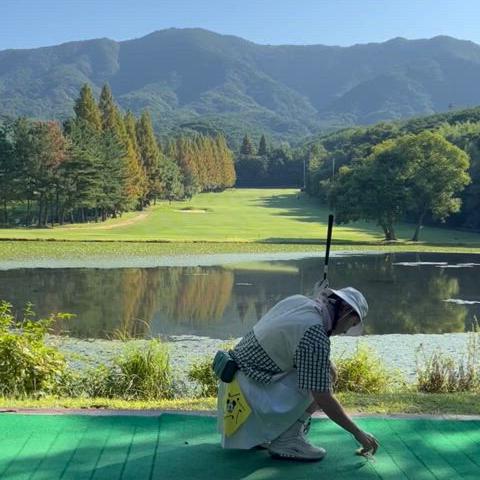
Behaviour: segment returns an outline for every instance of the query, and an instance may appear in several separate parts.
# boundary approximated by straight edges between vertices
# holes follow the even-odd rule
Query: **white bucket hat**
[[[347,334],[350,335],[360,335],[363,330],[363,324],[364,320],[367,315],[368,311],[368,304],[364,296],[361,292],[356,289],[352,287],[346,287],[338,290],[329,289],[329,293],[334,295],[338,297],[352,308],[358,316],[360,320],[359,325],[350,328]]]

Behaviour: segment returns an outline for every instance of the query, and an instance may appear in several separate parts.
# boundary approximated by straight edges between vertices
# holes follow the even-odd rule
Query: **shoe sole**
[[[268,445],[259,444],[261,445],[257,445],[253,447],[253,450],[268,450]]]
[[[272,452],[269,452],[271,457],[274,459],[278,460],[282,460],[298,462],[304,462],[308,463],[322,461],[325,456],[325,455],[319,458],[311,458],[297,457],[284,455]]]

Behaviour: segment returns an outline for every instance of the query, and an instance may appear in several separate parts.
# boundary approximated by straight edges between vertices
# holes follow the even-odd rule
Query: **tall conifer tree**
[[[100,132],[102,128],[102,121],[100,111],[95,101],[92,90],[88,84],[84,84],[81,89],[79,96],[75,102],[74,109],[76,115],[76,119],[83,122],[94,131]]]
[[[148,190],[147,197],[148,201],[155,200],[161,192],[160,177],[160,164],[162,160],[162,155],[156,140],[154,133],[150,114],[145,110],[136,124],[136,131],[141,161],[145,171],[148,183]]]
[[[240,151],[241,154],[246,155],[255,155],[255,153],[253,145],[248,135],[246,134],[243,139],[242,144]]]
[[[265,135],[262,135],[260,140],[258,150],[258,154],[259,156],[263,156],[267,155],[267,146],[266,142]]]
[[[229,149],[225,139],[223,136],[217,136],[216,141],[217,147],[221,153],[220,155],[222,163],[223,181],[223,188],[229,188],[234,186],[236,181],[236,175],[234,161],[234,157],[233,152]]]
[[[122,210],[131,208],[136,205],[138,198],[136,188],[132,184],[135,180],[136,174],[134,152],[129,142],[122,116],[115,102],[110,88],[108,84],[104,84],[100,95],[99,106],[102,122],[102,150],[104,157],[103,167],[105,172],[111,172],[114,165],[119,169],[119,174],[107,175],[104,180],[106,190],[111,192],[112,204],[109,208],[114,216],[117,210]],[[114,159],[113,151],[118,156]],[[106,149],[111,148],[111,153]],[[108,165],[109,161],[112,165]]]
[[[105,131],[109,130],[116,134],[123,143],[126,143],[126,132],[122,117],[118,108],[114,101],[111,90],[108,84],[105,84],[102,89],[99,101],[99,110],[101,115],[102,125],[102,130]]]
[[[184,185],[184,192],[188,199],[200,191],[200,186],[197,166],[194,157],[192,144],[191,140],[185,137],[178,137],[175,143],[175,148],[172,147],[172,151],[174,151],[176,155],[176,161],[180,168],[182,173]]]
[[[11,130],[10,126],[2,125],[0,127],[0,201],[2,202],[3,210],[3,224],[8,224],[8,203],[15,198],[15,182],[20,176],[17,170],[16,162],[14,161],[13,148],[13,144],[11,138]]]
[[[127,139],[127,150],[128,164],[127,168],[128,172],[127,185],[127,195],[132,199],[136,198],[139,208],[143,208],[146,202],[146,197],[148,189],[148,184],[146,174],[141,162],[140,153],[136,135],[136,119],[130,110],[124,117],[124,122]]]

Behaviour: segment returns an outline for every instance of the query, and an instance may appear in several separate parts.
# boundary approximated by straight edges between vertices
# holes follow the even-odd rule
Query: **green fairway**
[[[354,455],[356,441],[329,420],[314,420],[309,438],[312,442],[327,448],[327,455],[323,461],[311,464],[275,461],[264,451],[227,451],[221,449],[214,418],[182,415],[165,415],[149,417],[129,416],[51,416],[5,415],[0,418],[1,436],[0,477],[5,480],[36,479],[70,479],[74,480],[91,479],[161,479],[170,480],[191,479],[206,480],[212,478],[219,480],[245,479],[252,480],[332,478],[339,479],[449,479],[480,479],[480,461],[478,457],[480,438],[480,421],[470,421],[361,418],[357,420],[361,427],[377,436],[381,445],[374,462]]]
[[[319,242],[325,238],[328,210],[313,199],[295,189],[232,189],[221,193],[207,193],[198,195],[188,202],[162,202],[144,212],[127,214],[122,217],[97,224],[72,225],[45,229],[0,229],[0,239],[30,239],[138,241],[199,242],[255,242],[298,243]],[[372,223],[358,222],[347,226],[336,226],[335,231],[335,242],[347,244],[368,244],[382,242],[383,235],[379,227]],[[480,245],[480,235],[439,228],[424,228],[421,237],[422,242],[433,244]],[[397,227],[399,240],[407,240],[412,236],[414,227],[406,224]]]

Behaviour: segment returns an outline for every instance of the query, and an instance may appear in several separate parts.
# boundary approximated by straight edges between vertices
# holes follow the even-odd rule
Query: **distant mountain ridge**
[[[184,124],[196,129],[202,125],[222,128],[237,138],[245,132],[264,132],[273,137],[289,139],[311,134],[319,130],[430,114],[480,104],[480,46],[472,42],[441,36],[425,40],[409,40],[397,38],[384,42],[343,47],[316,45],[300,46],[277,46],[259,45],[237,37],[217,34],[203,29],[169,29],[155,32],[141,38],[119,42],[104,38],[33,49],[0,51],[0,115],[24,115],[41,118],[64,118],[71,115],[73,103],[83,83],[90,83],[98,94],[103,83],[108,82],[116,99],[123,109],[130,109],[137,114],[148,107],[160,134]]]

